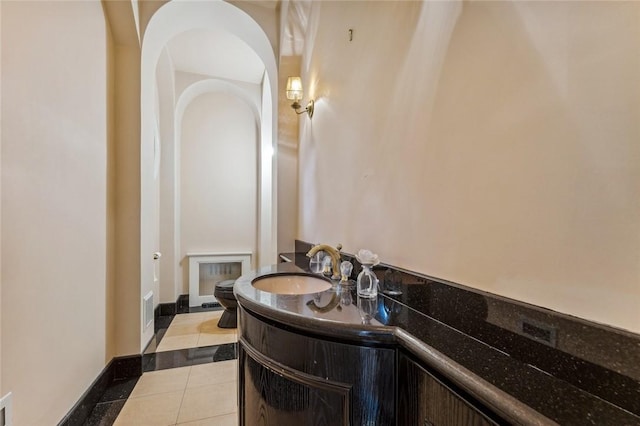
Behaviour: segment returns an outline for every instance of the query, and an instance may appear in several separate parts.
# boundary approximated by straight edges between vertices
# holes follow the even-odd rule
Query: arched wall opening
[[[183,32],[196,29],[211,29],[227,31],[241,39],[260,57],[265,67],[260,96],[249,104],[258,106],[256,117],[260,117],[259,136],[258,165],[257,174],[259,178],[258,186],[257,215],[258,226],[256,266],[268,265],[275,262],[277,253],[277,225],[275,220],[277,216],[275,159],[277,126],[274,122],[277,116],[277,72],[275,54],[267,36],[262,28],[247,14],[233,5],[220,0],[210,2],[196,2],[174,1],[163,5],[151,18],[145,31],[142,48],[141,71],[141,154],[140,246],[141,266],[140,288],[141,304],[143,298],[154,291],[154,266],[153,253],[159,250],[157,220],[159,212],[157,208],[158,184],[154,176],[155,151],[154,142],[156,123],[155,105],[156,93],[156,67],[163,49],[172,38]],[[145,324],[141,308],[141,350],[153,337],[153,327]],[[158,295],[154,293],[154,307],[159,302]],[[224,90],[233,90],[225,85]]]
[[[176,277],[163,277],[161,283],[165,288],[173,284],[172,293],[168,301],[175,301],[178,295],[188,293],[188,261],[185,257],[187,250],[225,252],[256,252],[258,239],[257,209],[259,181],[257,171],[257,154],[261,148],[260,133],[261,129],[260,98],[260,86],[247,84],[241,85],[218,79],[204,79],[186,86],[178,96],[175,109],[174,123],[174,138],[176,149],[175,158],[176,169],[174,186],[182,189],[175,192],[176,196],[174,200],[176,214],[173,247],[161,247],[163,252],[176,253],[168,261],[183,265],[176,270]],[[179,166],[184,162],[192,166],[191,159],[184,159],[184,148],[190,149],[194,147],[183,147],[183,136],[188,129],[184,126],[185,112],[194,106],[202,97],[226,97],[226,107],[243,105],[250,116],[251,123],[247,122],[245,117],[243,126],[253,135],[245,135],[246,141],[239,140],[229,146],[229,141],[209,139],[217,147],[207,147],[220,153],[202,152],[203,156],[209,154],[217,156],[234,149],[241,150],[237,157],[242,159],[242,163],[228,158],[222,163],[211,167],[232,166],[233,170],[223,176],[217,176],[217,171],[209,170],[202,179],[215,179],[219,183],[210,182],[208,189],[214,192],[211,196],[216,198],[198,206],[201,214],[214,213],[215,206],[220,207],[219,202],[227,203],[223,210],[216,214],[217,218],[208,220],[208,225],[201,228],[203,232],[209,232],[205,240],[199,240],[194,234],[193,224],[205,222],[205,218],[192,217],[194,214],[188,206],[197,198],[192,194],[185,194],[185,189],[192,185],[192,190],[208,184],[196,181],[193,185],[182,180],[186,177],[192,181],[197,176]],[[240,214],[232,224],[229,219],[227,229],[223,230],[218,225],[231,210]],[[227,123],[235,122],[236,117],[225,117],[212,115],[209,125],[215,126],[218,119],[227,120]],[[238,230],[239,238],[230,241],[228,232],[241,225],[247,226],[248,229]],[[210,239],[216,230],[222,231],[216,237],[215,243],[211,243]],[[191,121],[186,127],[199,127]],[[190,150],[186,153],[192,157],[194,152]],[[219,187],[223,192],[215,193]],[[245,146],[245,141],[253,145]],[[218,185],[227,185],[223,189]],[[193,234],[185,236],[185,232]]]

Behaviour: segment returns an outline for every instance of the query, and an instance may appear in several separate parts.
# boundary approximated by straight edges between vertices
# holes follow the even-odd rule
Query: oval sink
[[[331,282],[322,277],[313,275],[293,274],[278,274],[276,275],[270,275],[256,278],[252,282],[253,287],[262,291],[279,294],[294,295],[298,295],[322,292],[332,288]]]

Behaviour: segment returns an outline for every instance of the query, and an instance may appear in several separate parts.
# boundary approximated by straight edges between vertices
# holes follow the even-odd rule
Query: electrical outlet
[[[521,333],[528,338],[552,347],[556,347],[557,343],[557,328],[551,325],[522,316],[519,320],[519,328]]]
[[[10,392],[0,399],[0,426],[13,426],[12,417],[12,393]]]

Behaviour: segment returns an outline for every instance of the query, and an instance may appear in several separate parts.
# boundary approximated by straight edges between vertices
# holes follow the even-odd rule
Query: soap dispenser
[[[377,255],[368,250],[360,250],[356,256],[356,258],[361,264],[363,268],[357,278],[357,293],[359,297],[366,298],[373,298],[377,297],[378,289],[378,280],[375,274],[373,273],[372,268],[380,263]]]

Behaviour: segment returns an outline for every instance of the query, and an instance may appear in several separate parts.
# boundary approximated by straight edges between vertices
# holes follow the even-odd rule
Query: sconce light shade
[[[286,95],[287,99],[297,101],[302,99],[303,95],[302,83],[300,77],[288,77],[286,89]]]
[[[313,116],[314,106],[314,101],[311,99],[304,110],[300,111],[301,106],[299,102],[303,97],[303,88],[301,78],[297,76],[289,76],[287,82],[286,91],[286,95],[287,99],[294,101],[291,106],[295,110],[297,114],[301,114],[306,112],[310,118]]]

